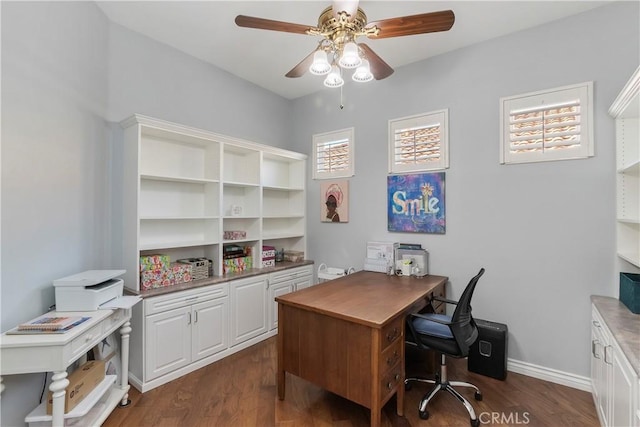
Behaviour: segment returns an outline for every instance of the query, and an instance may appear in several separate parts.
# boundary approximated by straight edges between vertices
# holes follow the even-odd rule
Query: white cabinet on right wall
[[[617,251],[619,257],[640,268],[640,66],[620,93],[609,110],[609,114],[615,118],[616,124],[616,153],[617,183],[616,187]]]

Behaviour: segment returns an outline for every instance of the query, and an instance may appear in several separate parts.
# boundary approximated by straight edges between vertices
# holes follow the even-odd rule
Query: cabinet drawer
[[[296,279],[312,275],[312,266],[303,266],[270,273],[269,278],[270,284],[274,284],[283,281]]]
[[[394,392],[396,391],[398,386],[403,383],[404,379],[402,375],[402,363],[398,363],[392,367],[387,374],[383,375],[380,385],[380,399],[383,401]]]
[[[96,344],[96,340],[102,336],[103,332],[103,322],[93,327],[78,337],[74,339],[71,343],[71,352],[74,357],[79,354],[85,353]]]
[[[403,334],[403,318],[401,317],[394,320],[387,325],[382,328],[381,347],[382,351],[399,339]]]
[[[149,298],[144,300],[145,315],[150,315],[168,310],[186,306],[196,303],[214,299],[224,297],[229,295],[229,287],[228,283],[224,283],[191,290],[178,292],[156,297]]]
[[[126,316],[124,310],[115,310],[113,314],[103,321],[103,333],[107,333],[123,320]]]
[[[388,372],[391,368],[399,362],[401,357],[402,351],[403,340],[396,340],[395,343],[387,347],[382,353],[380,357],[379,364],[379,372],[383,373],[383,375]]]

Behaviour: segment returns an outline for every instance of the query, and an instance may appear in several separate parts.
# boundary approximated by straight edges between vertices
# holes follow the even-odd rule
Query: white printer
[[[58,279],[53,281],[55,291],[56,311],[93,311],[98,310],[100,305],[122,296],[124,283],[122,279],[117,277],[124,274],[127,270],[91,270]]]

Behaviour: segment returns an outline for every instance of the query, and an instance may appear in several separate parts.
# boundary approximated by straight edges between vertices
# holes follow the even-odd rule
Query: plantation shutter
[[[353,128],[346,130],[314,135],[313,139],[314,143],[314,179],[345,177],[353,176]]]
[[[501,147],[501,163],[519,163],[581,158],[593,156],[592,125],[592,82],[501,99],[501,118],[502,124]]]
[[[548,107],[520,110],[514,110],[510,112],[510,130],[509,149],[512,154],[525,151],[539,151],[559,149],[568,149],[579,147],[581,143],[581,108],[579,98],[565,103]]]
[[[447,110],[394,120],[389,122],[389,150],[390,172],[395,173],[443,169],[448,167],[448,160],[447,150],[448,146],[447,129]]]

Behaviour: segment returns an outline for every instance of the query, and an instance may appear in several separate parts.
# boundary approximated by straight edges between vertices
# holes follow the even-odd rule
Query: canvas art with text
[[[388,230],[395,232],[409,232],[439,234],[445,234],[445,172],[433,173],[398,175],[388,176]]]

